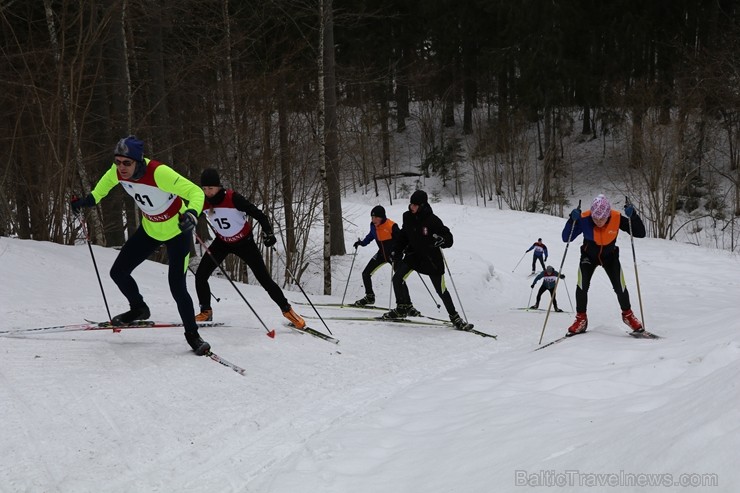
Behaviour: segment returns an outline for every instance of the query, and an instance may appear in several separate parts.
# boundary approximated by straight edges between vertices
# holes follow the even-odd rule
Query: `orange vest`
[[[383,242],[392,239],[392,229],[395,224],[392,220],[387,219],[377,227],[376,225],[376,233],[378,241]]]
[[[610,212],[610,218],[603,227],[599,227],[594,224],[593,233],[593,240],[597,245],[602,246],[608,245],[614,242],[618,236],[620,223],[621,213],[615,209]],[[588,211],[583,216],[588,216],[592,213]]]

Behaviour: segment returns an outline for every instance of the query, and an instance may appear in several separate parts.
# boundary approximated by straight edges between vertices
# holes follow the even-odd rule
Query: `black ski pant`
[[[406,264],[402,261],[394,263],[394,274],[392,279],[397,305],[404,304],[412,304],[408,287],[405,280],[414,271]],[[457,312],[450,293],[446,288],[443,274],[428,274],[429,277],[435,290],[440,297],[449,315],[451,316],[457,313]]]
[[[542,255],[533,254],[532,265],[532,272],[535,272],[535,270],[537,259],[540,263],[542,267],[542,271],[546,269]]]
[[[624,277],[619,259],[618,253],[610,256],[601,264],[608,277],[617,296],[618,302],[623,312],[631,308],[629,294],[625,284]],[[599,265],[597,261],[582,253],[579,264],[578,279],[575,295],[577,312],[586,312],[588,300],[588,292],[591,280],[595,270]]]
[[[539,306],[541,298],[545,291],[549,291],[550,294],[553,299],[553,306],[556,311],[558,308],[557,302],[554,296],[554,287],[550,287],[542,284],[537,294],[536,301],[536,305]]]
[[[378,251],[371,259],[366,266],[362,273],[363,284],[365,289],[365,293],[369,295],[374,295],[371,276],[376,272],[379,268],[387,263],[383,258],[382,252]]]
[[[215,239],[208,248],[210,253],[203,256],[195,275],[196,290],[201,310],[211,309],[210,299],[211,293],[208,279],[217,267],[221,264],[228,254],[234,254],[244,261],[253,273],[256,279],[282,311],[287,311],[290,306],[282,290],[271,277],[257,246],[251,235],[235,243],[228,243],[219,238]]]
[[[197,327],[192,299],[187,291],[186,274],[189,258],[189,250],[192,239],[192,234],[180,234],[164,242],[153,238],[140,226],[132,236],[124,244],[110,271],[111,277],[127,300],[132,308],[143,305],[144,301],[137,284],[131,275],[134,269],[150,256],[160,245],[165,244],[168,256],[168,278],[170,291],[175,302],[186,332],[192,332],[197,331]]]

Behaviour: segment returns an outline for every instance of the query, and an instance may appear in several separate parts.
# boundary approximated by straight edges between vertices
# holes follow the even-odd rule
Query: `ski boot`
[[[185,336],[186,340],[197,356],[202,356],[209,352],[211,348],[209,343],[205,342],[200,336],[197,330],[192,332],[185,332]]]
[[[412,304],[397,304],[396,308],[392,309],[388,312],[384,313],[382,316],[383,319],[403,319],[409,316],[420,316],[420,312],[414,308]]]
[[[531,306],[530,305],[529,309],[538,309],[538,304],[536,304]]]
[[[450,315],[450,320],[456,330],[467,331],[472,329],[475,325],[468,323],[462,319],[458,313],[453,313],[455,314]]]
[[[575,320],[573,323],[568,329],[568,333],[566,335],[570,336],[580,334],[586,331],[588,325],[587,316],[586,312],[577,312]]]
[[[197,322],[201,322],[212,321],[213,312],[212,309],[209,309],[201,308],[201,312],[195,316],[196,323]]]
[[[622,312],[622,321],[631,328],[634,332],[639,333],[644,331],[642,324],[638,318],[636,317],[631,309],[629,309]]]
[[[356,306],[361,307],[369,305],[373,305],[375,302],[375,297],[374,293],[367,293],[364,297],[352,303],[352,306]]]
[[[144,302],[140,305],[134,306],[128,311],[117,315],[112,318],[111,323],[113,326],[117,326],[129,324],[135,321],[148,319],[150,316],[150,311],[148,307]]]
[[[306,323],[304,319],[295,312],[290,305],[282,309],[283,316],[290,321],[293,326],[298,329],[302,329],[306,327]]]

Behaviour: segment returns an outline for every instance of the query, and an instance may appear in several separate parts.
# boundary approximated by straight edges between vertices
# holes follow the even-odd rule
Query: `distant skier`
[[[548,257],[548,251],[546,245],[542,242],[542,238],[538,238],[538,239],[530,248],[525,251],[525,253],[534,250],[532,261],[532,270],[531,275],[534,275],[535,273],[536,262],[539,260],[543,270],[545,270],[545,263]]]
[[[192,299],[188,293],[185,274],[193,232],[204,203],[204,193],[199,187],[167,165],[143,156],[144,142],[132,135],[119,140],[114,150],[114,161],[86,198],[74,198],[71,202],[72,211],[76,214],[83,208],[95,206],[118,184],[132,197],[142,213],[141,225],[125,242],[111,268],[110,275],[128,301],[131,309],[113,317],[111,322],[116,325],[147,319],[150,313],[136,282],[131,275],[132,271],[143,262],[161,245],[165,245],[169,259],[168,278],[170,290],[184,326],[186,341],[197,355],[204,355],[210,351],[210,345],[200,337],[195,317]]]
[[[415,270],[421,274],[428,275],[436,291],[442,299],[451,321],[457,330],[468,330],[473,328],[473,324],[468,324],[457,312],[450,293],[447,289],[444,280],[445,266],[441,248],[450,248],[453,243],[453,236],[451,232],[433,212],[426,193],[422,190],[417,190],[411,195],[409,209],[403,214],[402,225],[392,257],[394,269],[393,284],[396,300],[396,308],[384,314],[382,318],[391,319],[404,318],[408,316],[417,316],[421,313],[413,307],[405,279]]]
[[[395,242],[394,238],[398,237],[400,230],[399,226],[394,222],[386,217],[386,211],[382,206],[378,205],[371,210],[371,218],[370,231],[363,240],[356,241],[353,245],[355,249],[360,246],[364,247],[374,240],[378,246],[378,250],[368,263],[362,273],[363,284],[365,291],[365,296],[352,304],[356,306],[363,306],[375,304],[375,296],[372,284],[372,275],[381,267],[387,263],[391,262],[391,254],[393,251]]]
[[[583,233],[584,237],[579,265],[578,282],[575,295],[577,312],[575,321],[568,329],[569,334],[579,334],[587,330],[587,311],[588,292],[592,276],[597,266],[602,266],[608,276],[616,295],[622,311],[622,320],[635,332],[643,332],[642,322],[633,314],[619,258],[619,248],[615,245],[619,230],[630,232],[630,218],[633,237],[642,238],[646,235],[644,224],[631,204],[625,204],[623,217],[618,210],[612,210],[610,202],[604,195],[600,194],[593,201],[589,211],[583,212],[578,208],[573,209],[562,232],[562,238],[565,243]]]
[[[542,296],[545,291],[549,291],[552,298],[553,305],[555,312],[562,312],[563,310],[559,309],[557,303],[554,292],[555,285],[558,277],[564,279],[566,275],[558,273],[552,266],[546,266],[548,267],[535,277],[531,285],[532,290],[538,281],[542,278],[542,284],[537,294],[536,303],[529,308],[532,309],[537,309],[539,305]]]
[[[201,311],[195,318],[200,321],[212,320],[213,312],[210,303],[211,292],[208,280],[211,274],[230,253],[240,257],[252,271],[256,279],[280,309],[284,316],[298,329],[304,328],[306,324],[305,320],[293,310],[282,290],[271,277],[255,242],[251,223],[247,219],[248,215],[258,221],[262,229],[262,238],[265,246],[271,247],[277,242],[266,215],[247,199],[233,190],[222,187],[217,169],[209,168],[201,173],[201,184],[206,200],[204,214],[216,233],[216,237],[209,247],[210,255],[203,256],[195,275],[195,283]]]

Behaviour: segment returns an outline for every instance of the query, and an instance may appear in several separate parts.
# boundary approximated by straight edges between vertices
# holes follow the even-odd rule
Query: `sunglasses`
[[[122,160],[124,159],[115,159],[114,161],[117,166],[121,166],[122,165],[126,167],[134,166],[135,162],[135,161],[128,159]]]

